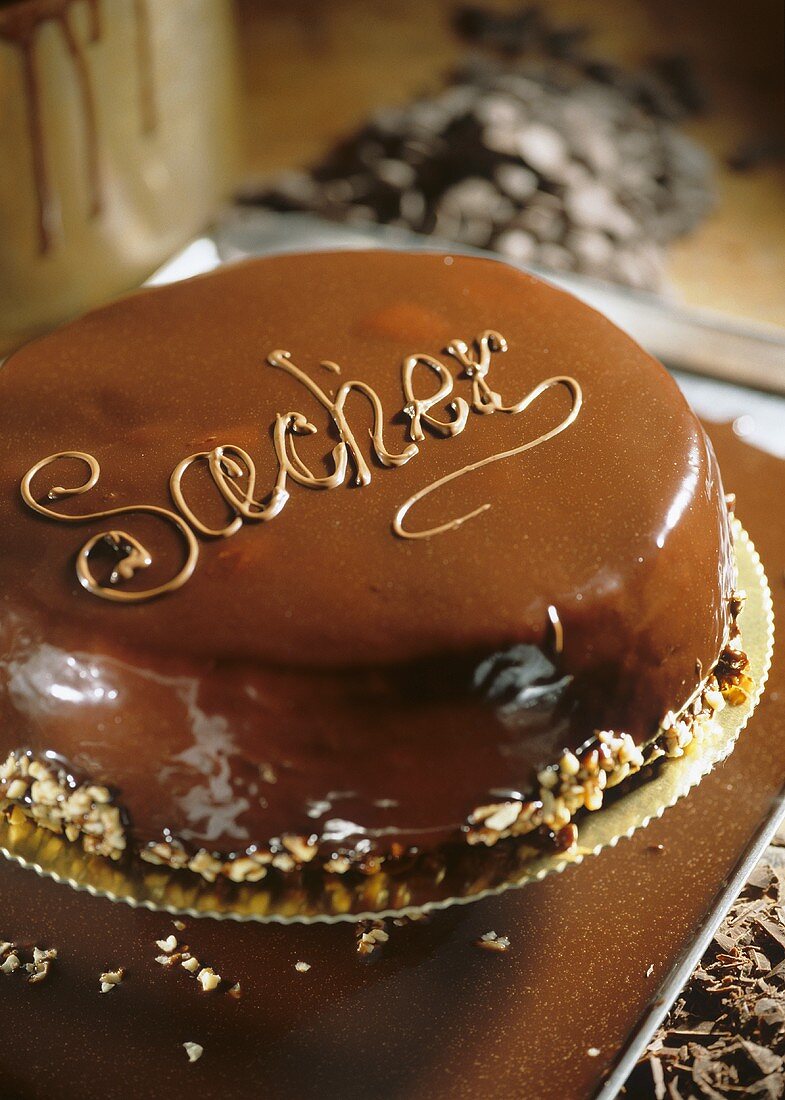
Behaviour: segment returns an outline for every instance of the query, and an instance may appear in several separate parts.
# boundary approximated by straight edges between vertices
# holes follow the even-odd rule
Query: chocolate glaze
[[[776,648],[767,691],[733,755],[661,819],[596,858],[522,890],[435,915],[426,923],[391,931],[390,944],[367,959],[358,958],[349,926],[269,927],[202,920],[176,931],[165,917],[81,895],[0,861],[1,938],[60,949],[51,977],[37,987],[0,975],[0,998],[8,1033],[0,1051],[2,1094],[15,1100],[59,1097],[246,1097],[263,1091],[277,1098],[453,1097],[481,1099],[525,1095],[550,1100],[582,1100],[595,1095],[631,1032],[688,945],[785,781],[785,662]],[[785,464],[739,441],[727,425],[710,429],[727,477],[738,489],[738,511],[766,562],[779,620],[785,616],[785,528],[779,507],[785,490]],[[201,995],[185,972],[167,972],[154,963],[155,940],[172,932],[244,993],[239,1002],[219,993]],[[471,945],[489,929],[509,936],[513,945],[506,955],[492,955]],[[121,987],[104,997],[97,992],[100,971],[118,965],[127,968]],[[205,1046],[201,1060],[190,1066],[180,1044],[189,1039]],[[294,971],[297,959],[312,964],[306,975]]]
[[[568,296],[494,261],[378,252],[266,259],[125,299],[20,350],[0,373],[0,405],[8,418],[0,443],[0,749],[56,750],[77,770],[117,790],[138,842],[159,838],[164,830],[217,851],[236,850],[287,832],[318,836],[335,849],[433,843],[454,831],[475,806],[531,786],[537,768],[607,727],[647,739],[668,710],[680,707],[715,661],[725,633],[732,578],[727,517],[716,461],[705,434],[666,371],[609,322]],[[523,454],[447,483],[416,507],[416,527],[432,527],[491,503],[490,508],[457,528],[418,542],[395,537],[390,526],[402,502],[439,478],[551,431],[571,409],[564,387],[553,387],[518,415],[469,413],[466,430],[449,439],[425,430],[419,453],[398,468],[384,468],[365,447],[370,483],[319,492],[288,482],[291,497],[274,521],[246,526],[226,540],[203,540],[193,577],[162,599],[121,606],[92,596],[78,585],[72,564],[81,544],[116,521],[75,525],[38,517],[21,501],[19,481],[32,465],[61,450],[89,451],[100,463],[100,480],[88,494],[57,500],[57,511],[70,515],[134,504],[172,509],[168,478],[182,458],[221,445],[241,446],[254,458],[260,494],[273,488],[277,467],[270,431],[277,413],[299,410],[319,431],[297,440],[298,455],[318,474],[338,441],[331,418],[302,384],[265,359],[280,348],[326,391],[358,378],[380,395],[386,448],[400,454],[408,442],[400,364],[411,353],[439,357],[456,377],[454,394],[472,400],[472,385],[442,350],[456,337],[469,342],[490,327],[504,334],[510,350],[495,356],[487,382],[510,405],[553,375],[569,375],[580,384],[584,404],[566,431]],[[150,551],[154,564],[127,584],[129,591],[161,583],[177,571],[183,554],[170,524],[142,513],[121,521]],[[557,688],[535,708],[498,707],[501,670],[512,667],[518,689],[544,654]],[[203,468],[185,473],[188,504],[210,526],[226,523],[225,509]],[[43,502],[50,487],[82,485],[85,466],[65,458],[32,483]],[[353,392],[345,412],[358,441],[373,424],[369,402]],[[419,376],[416,385],[428,397],[438,380]],[[559,621],[562,652],[554,652],[553,608]]]

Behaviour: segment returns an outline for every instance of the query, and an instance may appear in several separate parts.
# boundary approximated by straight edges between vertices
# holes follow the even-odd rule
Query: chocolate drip
[[[81,103],[85,134],[86,156],[86,170],[90,217],[98,216],[102,208],[102,201],[95,96],[83,46],[76,36],[71,23],[71,5],[66,3],[58,20],[68,50],[71,57]],[[91,0],[89,8],[91,15],[91,42],[96,43],[99,31],[96,0]]]
[[[81,41],[72,24],[73,7],[77,0],[28,0],[0,10],[0,38],[18,50],[21,56],[22,74],[37,211],[39,249],[42,254],[49,252],[61,230],[60,203],[53,189],[47,157],[41,106],[41,76],[37,69],[36,42],[39,28],[50,21],[58,27],[69,55],[78,90],[85,140],[85,175],[89,216],[96,217],[101,213],[104,199],[101,172],[95,89],[85,46],[98,43],[102,36],[100,0],[86,0],[88,15],[87,42]],[[146,0],[133,0],[136,25],[136,51],[140,89],[140,114],[143,133],[151,133],[156,125],[155,94],[149,16]]]
[[[136,49],[141,127],[143,133],[150,134],[157,128],[157,115],[150,20],[148,0],[133,0],[133,5],[136,28]]]
[[[53,17],[42,12],[39,5],[31,6],[22,5],[0,13],[0,38],[14,45],[20,51],[34,183],[37,202],[39,251],[44,254],[48,251],[59,225],[59,204],[53,194],[47,167],[41,113],[41,102],[39,78],[36,69],[34,45],[35,35],[38,25],[43,19]]]

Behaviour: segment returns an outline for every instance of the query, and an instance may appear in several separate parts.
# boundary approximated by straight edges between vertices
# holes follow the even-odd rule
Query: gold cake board
[[[539,853],[523,840],[517,842],[515,859],[505,861],[501,875],[494,850],[471,850],[470,862],[456,881],[439,875],[410,877],[380,874],[368,877],[356,875],[319,876],[319,889],[310,889],[306,873],[302,882],[267,881],[239,886],[224,881],[210,885],[191,872],[176,872],[129,858],[116,863],[84,853],[80,846],[24,820],[0,820],[0,852],[7,858],[43,876],[98,897],[181,916],[279,923],[352,921],[417,914],[494,895],[562,871],[643,828],[690,791],[718,763],[728,757],[761,697],[770,667],[774,636],[773,610],[769,586],[757,552],[742,525],[735,520],[734,533],[739,588],[748,594],[739,622],[754,688],[745,703],[721,709],[710,729],[696,737],[680,758],[661,761],[640,773],[640,780],[615,793],[602,809],[586,815],[580,820],[578,846],[566,853]],[[324,878],[334,879],[325,890]]]

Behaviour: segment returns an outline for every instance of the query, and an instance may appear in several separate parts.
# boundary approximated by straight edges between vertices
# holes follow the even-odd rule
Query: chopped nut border
[[[127,842],[120,811],[107,787],[89,782],[76,783],[63,766],[36,758],[30,751],[12,750],[0,766],[0,811],[15,805],[38,825],[58,834],[64,834],[71,842],[81,839],[85,852],[119,860],[126,849]]]
[[[748,661],[741,648],[739,635],[735,634],[724,649],[717,667],[731,669],[721,683],[713,673],[680,714],[667,713],[656,736],[645,745],[638,746],[629,734],[598,730],[595,740],[579,755],[566,750],[558,762],[541,770],[538,775],[539,788],[534,798],[479,806],[470,817],[466,837],[468,844],[492,846],[502,839],[522,836],[544,827],[561,839],[565,848],[575,847],[578,837],[573,819],[581,811],[596,811],[603,806],[605,792],[659,759],[681,757],[690,743],[713,725],[716,715],[727,704],[738,705],[746,701],[753,685],[747,673]]]

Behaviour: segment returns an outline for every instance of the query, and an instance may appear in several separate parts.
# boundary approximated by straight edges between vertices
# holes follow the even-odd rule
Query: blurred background
[[[0,0],[0,350],[140,281],[217,218],[227,202],[248,210],[305,211],[352,227],[376,224],[493,250],[521,263],[607,280],[748,319],[785,326],[785,4],[777,0],[552,0],[538,4],[425,0]]]
[[[585,178],[609,184],[641,228],[632,237],[656,243],[669,239],[663,279],[691,302],[785,324],[785,5],[779,0],[553,0],[537,5],[500,2],[467,6],[444,0],[335,0],[331,3],[240,1],[237,11],[241,30],[245,171],[262,179],[278,170],[320,162],[341,138],[360,128],[375,111],[442,91],[456,71],[474,61],[489,61],[512,73],[521,72],[562,83],[587,110],[573,131],[559,106],[559,89],[549,92],[557,107],[551,112],[531,100],[512,123],[512,159],[531,169],[530,159],[514,143],[529,118],[555,128],[567,147],[563,156],[587,167]],[[441,157],[460,180],[468,171],[493,177],[495,166],[464,134],[464,145]],[[619,181],[619,164],[595,147],[595,164],[585,161],[592,137],[610,139],[630,170],[628,186]],[[687,134],[712,160],[706,164],[688,148],[663,148],[664,138]],[[559,185],[539,150],[543,191],[560,193]],[[640,282],[656,283],[644,259],[638,265]],[[537,205],[536,194],[518,197],[512,189],[515,206]],[[610,213],[610,236],[621,252],[625,225],[615,237]],[[638,105],[642,118],[620,109],[626,100]],[[593,266],[599,272],[604,262],[600,254]],[[584,221],[602,223],[602,214]]]

